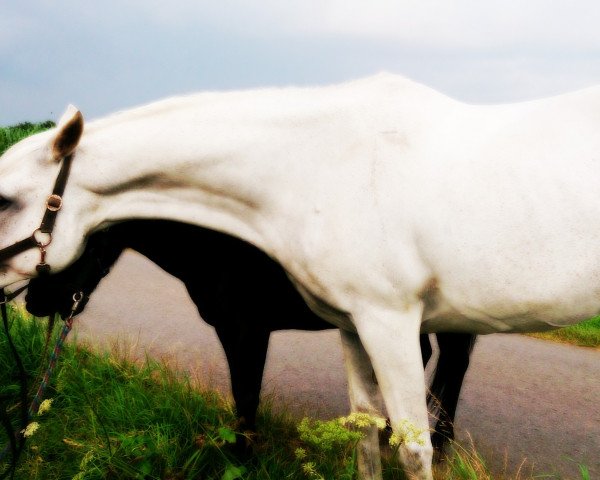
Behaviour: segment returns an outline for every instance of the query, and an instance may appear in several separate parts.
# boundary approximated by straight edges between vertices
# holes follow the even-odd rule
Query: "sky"
[[[90,119],[162,98],[204,90],[224,90],[279,85],[316,85],[336,83],[385,71],[401,74],[468,103],[501,103],[533,99],[600,84],[600,3],[596,0],[286,0],[168,0],[3,0],[0,4],[0,125],[59,118],[68,104],[74,104]]]

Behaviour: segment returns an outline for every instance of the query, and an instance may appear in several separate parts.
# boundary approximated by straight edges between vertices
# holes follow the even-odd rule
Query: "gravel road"
[[[579,478],[577,464],[584,463],[589,467],[592,479],[600,479],[600,351],[560,345],[515,335],[493,335],[480,338],[475,349],[459,406],[456,422],[459,439],[468,443],[470,438],[495,472],[514,472],[525,459],[524,470],[561,475],[552,478]],[[179,366],[197,374],[205,384],[229,393],[229,381],[224,356],[213,329],[201,321],[182,284],[137,253],[127,252],[98,289],[78,323],[78,335],[101,346],[116,343],[126,344],[137,352],[148,351],[152,356],[168,358]],[[327,418],[347,414],[348,403],[340,342],[337,330],[320,332],[276,332],[272,336],[263,387],[263,396],[297,414],[305,412]]]

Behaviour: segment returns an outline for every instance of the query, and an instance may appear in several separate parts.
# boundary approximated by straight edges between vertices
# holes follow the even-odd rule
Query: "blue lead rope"
[[[45,395],[46,390],[63,347],[65,341],[73,326],[73,317],[71,314],[65,321],[50,357],[48,366],[29,408],[28,413],[29,421],[38,411],[41,403]]]

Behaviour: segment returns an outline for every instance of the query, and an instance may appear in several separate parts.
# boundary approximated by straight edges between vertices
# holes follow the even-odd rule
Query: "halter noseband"
[[[63,158],[61,167],[55,182],[51,195],[47,198],[45,212],[40,225],[29,237],[17,242],[10,246],[0,250],[0,262],[2,262],[32,248],[38,248],[40,252],[40,261],[36,267],[36,269],[39,275],[46,275],[50,273],[50,266],[45,262],[46,248],[52,242],[52,234],[56,220],[57,215],[62,206],[62,199],[68,178],[72,161],[72,154]]]

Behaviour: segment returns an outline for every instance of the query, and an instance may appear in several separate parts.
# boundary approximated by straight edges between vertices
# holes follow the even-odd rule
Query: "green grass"
[[[51,410],[35,419],[41,426],[30,439],[15,478],[19,479],[190,478],[221,478],[227,471],[231,475],[241,466],[226,448],[235,427],[235,418],[231,409],[216,393],[199,391],[193,387],[190,379],[150,360],[139,366],[127,359],[93,354],[86,348],[67,345],[46,397],[53,399]],[[12,325],[13,335],[29,371],[36,371],[35,359],[39,356],[44,339],[44,326],[37,321],[16,318]],[[5,392],[15,391],[14,377],[15,371],[6,347],[2,344],[2,383]]]
[[[95,354],[83,346],[68,344],[65,348],[47,394],[53,400],[50,410],[34,419],[40,426],[28,440],[26,449],[19,462],[15,479],[199,479],[295,479],[318,478],[307,476],[307,464],[315,463],[314,469],[327,478],[354,479],[353,441],[343,437],[325,453],[314,439],[303,441],[296,425],[286,414],[275,414],[269,409],[262,412],[259,427],[262,433],[254,442],[255,455],[249,463],[240,461],[230,452],[237,423],[231,406],[216,393],[195,388],[190,378],[148,358],[143,364],[105,354]],[[44,342],[45,321],[20,318],[22,314],[13,312],[11,330],[16,344],[29,372],[38,372],[37,362]],[[16,421],[16,371],[3,335],[0,333],[0,384],[12,400],[6,405]],[[386,479],[403,478],[397,469],[391,467]],[[298,455],[298,448],[304,448],[304,455]]]
[[[0,155],[6,151],[10,146],[24,138],[35,133],[38,133],[54,126],[54,122],[50,121],[33,124],[32,123],[26,122],[13,126],[0,128]]]
[[[584,322],[571,326],[547,332],[529,334],[534,337],[585,347],[600,348],[600,315]]]
[[[53,480],[72,479],[211,479],[226,480],[335,479],[356,479],[355,447],[357,439],[355,433],[334,420],[329,422],[307,419],[299,423],[288,414],[275,412],[268,405],[262,408],[259,419],[259,434],[252,441],[255,455],[244,463],[231,452],[236,422],[231,406],[215,392],[198,389],[190,378],[150,359],[140,363],[107,354],[97,354],[76,343],[68,343],[64,350],[47,394],[53,400],[50,410],[34,419],[40,426],[28,440],[15,475],[16,480],[49,479]],[[39,357],[44,345],[45,322],[28,318],[21,312],[12,311],[11,332],[32,379],[40,369]],[[437,480],[469,479],[494,479],[475,451],[459,449],[458,453],[434,473]],[[4,334],[0,332],[0,392],[5,400],[3,405],[14,419],[17,428],[16,369],[8,351]],[[403,479],[394,451],[388,447],[384,460],[384,479],[389,480]],[[586,479],[586,468],[581,466],[581,478]],[[533,478],[519,475],[515,479],[526,480]],[[3,433],[2,444],[7,441]]]

